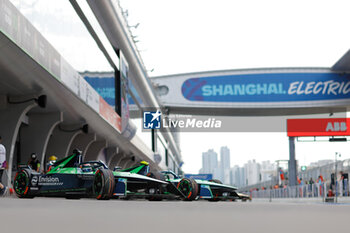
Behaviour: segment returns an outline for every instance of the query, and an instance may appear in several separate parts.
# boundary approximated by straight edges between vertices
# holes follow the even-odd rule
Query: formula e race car
[[[188,178],[182,178],[177,175],[171,171],[162,171],[161,174],[166,178],[164,179],[168,182],[167,189],[168,190],[173,193],[180,192],[182,197],[186,200],[205,199],[210,201],[231,200],[235,200],[240,198],[236,191],[238,189],[232,186],[223,184],[218,180],[204,180]],[[157,177],[162,178],[156,173],[150,173],[148,177]],[[174,190],[173,187],[176,187],[177,190]]]
[[[74,150],[72,155],[66,157],[54,163],[46,174],[39,173],[29,168],[23,168],[17,173],[14,179],[14,190],[18,197],[23,198],[31,198],[35,196],[63,196],[67,198],[94,197],[97,199],[109,199],[113,197],[125,197],[128,192],[139,192],[140,190],[159,189],[159,186],[168,184],[166,182],[142,175],[147,174],[149,167],[144,167],[139,170],[138,174],[125,171],[115,171],[109,170],[107,166],[101,161],[92,161],[82,162],[82,156],[80,150]]]
[[[149,188],[146,192],[154,194],[148,200],[161,200],[164,198],[172,198],[178,197],[184,200],[191,201],[199,198],[202,199],[206,199],[210,201],[231,200],[233,201],[239,199],[243,201],[251,200],[249,196],[245,194],[237,193],[237,188],[229,185],[222,184],[222,182],[218,180],[203,180],[186,178],[182,178],[177,175],[171,171],[164,171],[160,172],[149,172],[146,176],[161,180],[166,181],[167,185],[158,186],[158,189],[154,188]],[[138,166],[122,170],[123,171],[127,171],[132,173],[136,173],[140,174],[139,170],[142,171],[149,170],[147,162],[143,162]]]

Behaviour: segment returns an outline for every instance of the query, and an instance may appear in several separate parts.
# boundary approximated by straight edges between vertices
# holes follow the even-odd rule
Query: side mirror
[[[81,152],[80,150],[76,148],[77,149],[73,149],[73,154],[80,155],[82,154],[82,150]]]

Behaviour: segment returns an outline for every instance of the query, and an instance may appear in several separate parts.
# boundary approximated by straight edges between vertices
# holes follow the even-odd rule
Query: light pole
[[[272,174],[270,175],[271,183],[270,191],[269,195],[270,193],[269,198],[269,202],[273,201],[272,200],[272,191],[273,179],[273,175]]]
[[[338,154],[340,158],[341,156],[341,154],[337,152],[335,152],[335,173],[334,177],[335,181],[335,203],[337,203],[338,192],[337,191],[338,186],[337,183],[337,162]]]

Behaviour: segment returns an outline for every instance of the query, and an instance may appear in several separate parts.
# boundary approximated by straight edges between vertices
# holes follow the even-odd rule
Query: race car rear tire
[[[29,189],[31,178],[32,178],[32,174],[30,169],[24,169],[16,173],[14,180],[14,188],[16,195],[20,198],[32,198],[35,196],[30,195],[30,187]]]
[[[159,187],[149,187],[146,189],[146,193],[151,195],[147,198],[150,201],[162,201],[163,199],[163,197],[159,196],[159,195],[163,194],[165,190],[164,189],[162,185],[157,186]],[[150,172],[146,175],[149,177],[160,180],[165,181],[165,178],[163,174],[159,172]],[[153,196],[151,193],[152,188],[153,189],[156,189],[154,194],[157,194]]]
[[[186,201],[191,201],[195,200],[198,194],[198,190],[199,190],[197,182],[193,179],[189,178],[184,178],[180,180],[180,181],[177,185],[177,189],[183,193],[184,194],[184,198],[182,198]]]
[[[107,169],[100,169],[96,171],[93,184],[93,193],[96,199],[101,200],[107,200],[111,198],[112,197],[115,185],[115,181],[114,176],[112,171]]]

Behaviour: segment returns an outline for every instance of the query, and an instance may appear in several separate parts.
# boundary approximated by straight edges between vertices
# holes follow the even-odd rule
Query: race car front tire
[[[115,185],[115,181],[114,176],[112,171],[107,169],[100,169],[96,171],[93,184],[93,193],[97,200],[107,200],[111,198],[112,197]]]
[[[184,178],[180,180],[181,181],[177,184],[177,188],[184,196],[184,200],[187,201],[191,201],[195,200],[198,194],[198,190],[199,190],[197,182],[193,179],[189,178]]]
[[[23,169],[17,173],[14,179],[14,188],[16,195],[20,198],[32,198],[35,196],[30,195],[30,182],[32,175],[32,174],[30,169]]]

